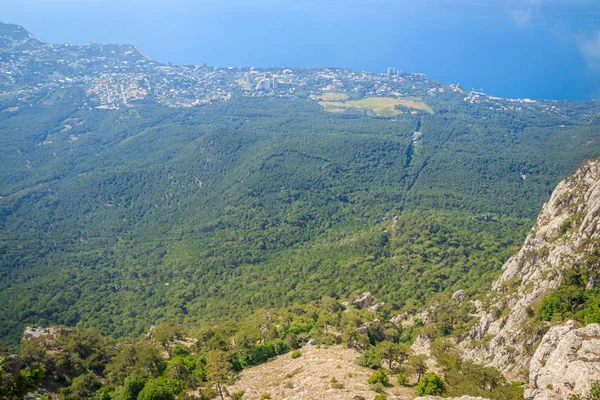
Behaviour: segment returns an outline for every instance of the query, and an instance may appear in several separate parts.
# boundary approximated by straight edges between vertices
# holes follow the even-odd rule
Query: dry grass
[[[343,93],[333,92],[325,92],[320,95],[316,95],[312,94],[309,97],[312,99],[324,101],[339,101],[346,100],[350,97],[349,96]]]
[[[407,98],[372,97],[371,97],[359,100],[343,101],[321,101],[319,104],[323,106],[325,111],[332,112],[343,112],[347,109],[352,108],[371,110],[380,116],[389,117],[396,115],[401,112],[394,108],[398,105],[413,109],[421,110],[433,114],[433,110],[419,99]]]
[[[248,400],[259,400],[263,394],[270,394],[272,399],[277,400],[321,399],[326,400],[352,399],[358,394],[370,400],[377,394],[369,389],[368,379],[374,370],[358,366],[355,362],[358,353],[354,350],[339,346],[318,349],[308,345],[302,348],[302,356],[294,359],[288,354],[280,356],[264,364],[246,369],[238,376],[234,385],[228,388],[231,393],[241,390],[245,392],[243,399]],[[414,398],[413,389],[394,386],[385,389],[389,399],[407,400]],[[395,383],[395,377],[391,377],[390,381]]]

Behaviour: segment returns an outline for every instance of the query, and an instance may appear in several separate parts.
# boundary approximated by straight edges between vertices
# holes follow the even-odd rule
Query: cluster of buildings
[[[58,45],[43,43],[26,34],[15,37],[0,32],[0,94],[13,95],[24,101],[30,101],[45,91],[77,86],[85,88],[86,98],[81,106],[101,108],[120,108],[137,101],[148,99],[172,107],[192,107],[217,101],[227,101],[233,96],[258,97],[268,96],[291,97],[300,97],[331,91],[347,94],[350,98],[411,96],[423,98],[428,96],[455,95],[460,92],[467,104],[490,103],[488,108],[501,111],[520,111],[528,107],[546,107],[549,112],[562,112],[557,105],[536,103],[530,100],[501,99],[474,92],[466,92],[457,85],[446,85],[440,82],[430,80],[423,74],[402,72],[395,67],[388,67],[385,74],[381,74],[338,68],[279,68],[261,69],[238,67],[211,67],[206,64],[198,65],[184,65],[162,64],[150,58],[135,46],[95,44],[77,45],[62,44]]]
[[[274,90],[279,88],[279,82],[277,76],[270,76],[266,73],[261,73],[253,69],[250,71],[245,73],[245,79],[247,83],[251,84],[255,84],[254,88],[257,90]]]

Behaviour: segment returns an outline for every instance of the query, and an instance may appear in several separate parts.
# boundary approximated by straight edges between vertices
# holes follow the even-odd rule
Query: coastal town
[[[391,66],[383,74],[339,68],[290,68],[214,67],[207,64],[199,65],[161,63],[144,54],[138,47],[130,45],[89,44],[77,45],[44,43],[34,38],[21,27],[3,24],[0,28],[0,96],[14,97],[23,102],[45,101],[52,102],[65,90],[79,88],[83,91],[79,99],[82,107],[105,109],[118,109],[143,101],[153,101],[169,107],[196,107],[214,102],[227,101],[235,96],[254,97],[307,98],[319,101],[323,93],[336,93],[340,101],[351,101],[376,98],[401,100],[389,103],[395,110],[407,104],[403,99],[431,104],[445,97],[454,101],[458,96],[467,105],[481,105],[488,111],[515,112],[535,108],[549,113],[560,114],[564,112],[557,102],[539,102],[527,99],[505,99],[467,90],[456,84],[446,84],[430,79],[422,73],[405,73]],[[326,111],[344,111],[342,106],[327,103]],[[418,106],[410,112],[421,112]],[[397,115],[394,113],[376,115],[385,116]]]

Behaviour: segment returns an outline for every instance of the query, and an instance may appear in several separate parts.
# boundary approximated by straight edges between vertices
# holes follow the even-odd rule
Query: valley
[[[23,398],[18,390],[34,392],[34,398],[102,399],[274,398],[412,399],[420,395],[477,396],[491,400],[589,399],[600,376],[598,349],[597,233],[600,138],[600,103],[499,98],[430,79],[419,73],[370,73],[340,68],[281,68],[219,67],[165,64],[150,58],[133,45],[40,43],[22,27],[0,23],[0,398]],[[558,375],[546,363],[566,372]]]

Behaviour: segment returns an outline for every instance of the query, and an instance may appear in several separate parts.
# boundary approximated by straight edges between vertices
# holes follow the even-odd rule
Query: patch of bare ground
[[[374,370],[360,366],[355,363],[358,352],[343,346],[334,346],[327,348],[318,348],[314,346],[308,345],[301,349],[302,356],[293,359],[290,353],[279,356],[264,364],[246,369],[236,378],[235,383],[227,389],[232,393],[242,390],[245,392],[243,399],[248,400],[260,399],[264,395],[269,395],[272,400],[297,400],[302,399],[313,400],[349,400],[361,398],[368,400],[374,399],[377,394],[371,390],[368,380]],[[390,376],[390,381],[393,385],[385,389],[388,399],[407,400],[414,398],[414,390],[409,387],[398,387],[395,376]]]

